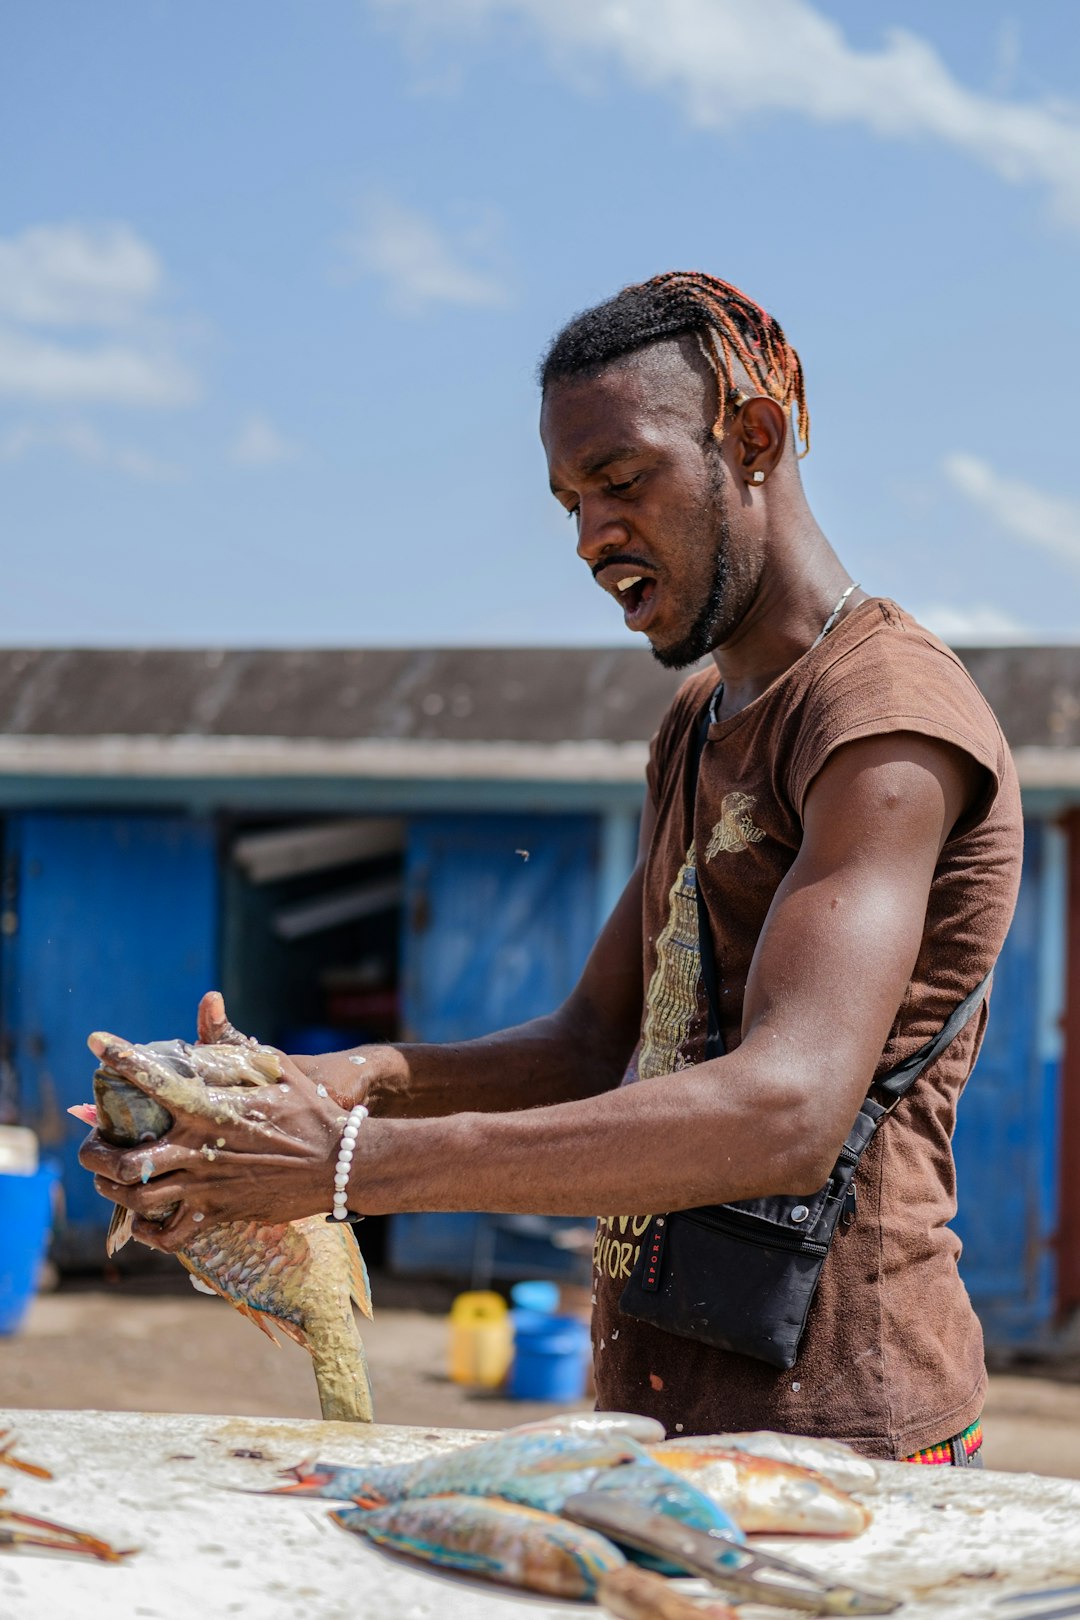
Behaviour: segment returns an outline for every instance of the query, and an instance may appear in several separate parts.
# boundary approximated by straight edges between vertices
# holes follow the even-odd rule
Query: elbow
[[[769,1176],[769,1193],[810,1197],[827,1184],[835,1166],[847,1132],[820,1108],[809,1105],[805,1097],[788,1100],[773,1138],[774,1151]]]

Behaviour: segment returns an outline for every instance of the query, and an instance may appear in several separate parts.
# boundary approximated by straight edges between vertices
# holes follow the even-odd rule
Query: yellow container
[[[452,1382],[477,1387],[494,1388],[504,1383],[512,1358],[512,1324],[505,1301],[497,1293],[486,1291],[461,1293],[453,1302],[450,1313],[449,1374]]]

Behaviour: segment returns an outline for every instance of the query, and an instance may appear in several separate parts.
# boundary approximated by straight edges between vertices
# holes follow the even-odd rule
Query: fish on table
[[[222,1297],[275,1341],[271,1323],[306,1349],[312,1358],[323,1419],[372,1422],[373,1405],[363,1344],[352,1307],[371,1317],[370,1291],[366,1270],[350,1226],[319,1215],[286,1223],[238,1221],[210,1225],[176,1253],[196,1288]],[[281,1055],[221,1023],[215,1044],[191,1045],[181,1039],[138,1045],[102,1031],[92,1034],[88,1043],[101,1064],[95,1074],[93,1119],[84,1105],[74,1110],[113,1145],[130,1148],[162,1137],[174,1123],[170,1105],[206,1119],[207,1139],[202,1152],[212,1159],[223,1145],[219,1128],[242,1118],[258,1120],[259,1090],[282,1081]],[[107,1251],[114,1254],[132,1235],[131,1212],[117,1205],[107,1237]]]
[[[648,1448],[650,1456],[687,1479],[724,1505],[745,1532],[804,1536],[853,1537],[863,1533],[872,1518],[867,1508],[818,1472],[774,1458],[726,1448],[720,1436],[703,1443],[693,1437]]]
[[[661,1449],[682,1447],[688,1439],[699,1452],[711,1448],[726,1452],[733,1451],[783,1462],[810,1470],[825,1477],[842,1490],[868,1492],[877,1489],[878,1475],[874,1463],[843,1442],[825,1437],[806,1436],[763,1430],[676,1438],[664,1443]]]
[[[292,1479],[274,1494],[314,1496],[350,1502],[354,1505],[335,1519],[346,1528],[367,1534],[369,1525],[386,1522],[368,1516],[398,1504],[435,1498],[480,1499],[509,1503],[557,1515],[568,1497],[587,1491],[612,1492],[693,1527],[739,1541],[742,1533],[725,1508],[673,1471],[655,1462],[633,1438],[605,1432],[586,1434],[539,1429],[510,1431],[493,1439],[409,1464],[350,1467],[315,1462],[288,1471]]]

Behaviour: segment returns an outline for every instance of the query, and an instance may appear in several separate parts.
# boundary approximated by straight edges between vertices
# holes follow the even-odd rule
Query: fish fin
[[[370,1293],[370,1285],[366,1265],[351,1227],[343,1226],[340,1234],[341,1240],[346,1246],[349,1290],[352,1301],[366,1318],[372,1319],[373,1315]]]
[[[275,1325],[288,1337],[310,1353],[310,1345],[307,1337],[300,1327],[280,1317],[273,1317]]]
[[[114,1206],[107,1233],[105,1245],[107,1255],[111,1257],[124,1247],[131,1237],[134,1217],[131,1211],[119,1204]]]
[[[189,1273],[203,1285],[204,1290],[212,1293],[223,1299],[243,1316],[252,1322],[278,1347],[279,1341],[267,1322],[265,1314],[254,1309],[244,1301],[236,1298],[221,1287],[212,1275],[196,1265],[182,1252],[178,1252],[177,1257]],[[287,1323],[278,1323],[282,1328],[287,1330]]]

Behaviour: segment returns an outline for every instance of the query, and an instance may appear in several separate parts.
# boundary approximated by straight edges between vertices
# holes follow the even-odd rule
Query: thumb
[[[197,1043],[203,1045],[227,1044],[232,1045],[252,1045],[257,1044],[254,1040],[238,1031],[228,1019],[222,994],[217,990],[207,992],[200,1001],[197,1020]]]

